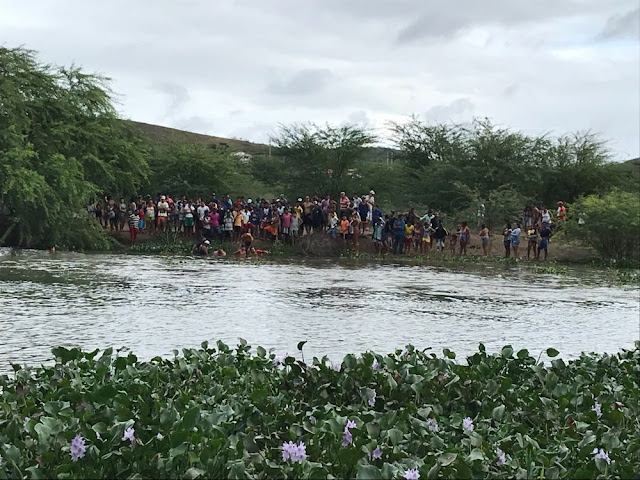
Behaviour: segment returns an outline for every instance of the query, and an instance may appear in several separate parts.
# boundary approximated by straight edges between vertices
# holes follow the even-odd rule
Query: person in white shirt
[[[162,232],[166,229],[169,206],[168,202],[166,202],[166,198],[164,195],[160,197],[160,200],[157,205],[157,229]]]

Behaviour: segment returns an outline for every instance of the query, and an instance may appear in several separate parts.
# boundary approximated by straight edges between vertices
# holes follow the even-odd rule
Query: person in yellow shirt
[[[407,223],[405,224],[404,233],[404,250],[406,254],[410,254],[411,248],[413,241],[413,235],[415,228],[413,224]]]

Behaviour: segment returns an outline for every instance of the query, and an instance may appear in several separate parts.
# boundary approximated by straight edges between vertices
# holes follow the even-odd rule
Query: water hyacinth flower
[[[433,432],[437,432],[439,431],[439,427],[437,421],[433,418],[428,418],[427,421],[428,429]]]
[[[372,370],[374,371],[378,371],[379,369],[379,364],[377,360],[378,359],[374,359],[374,361],[372,365]]]
[[[82,436],[78,434],[74,438],[71,443],[70,452],[72,461],[76,461],[81,458],[85,457],[86,451],[85,441]]]
[[[280,365],[282,363],[282,359],[279,357],[275,357],[273,360],[273,365],[276,366]]]
[[[474,425],[472,419],[469,417],[465,417],[463,420],[462,425],[465,431],[472,432],[474,429]]]
[[[374,390],[372,398],[371,397],[368,401],[369,406],[373,406],[372,407],[375,405],[376,397],[376,393]]]
[[[506,463],[506,455],[500,448],[496,448],[495,452],[498,457],[498,459],[496,463],[499,467],[500,466]]]
[[[23,428],[25,432],[28,432],[28,422],[30,421],[30,417],[25,417],[23,423]]]
[[[282,451],[283,461],[287,461],[290,460],[295,463],[301,463],[307,458],[306,451],[306,447],[303,441],[298,444],[291,441],[287,442],[284,442],[282,446]]]
[[[317,423],[317,420],[312,414],[309,418],[310,423],[314,425]]]
[[[336,363],[332,365],[334,372],[340,372],[341,370],[341,365],[340,363]]]
[[[356,424],[355,421],[347,420],[346,429],[356,428]]]
[[[163,436],[161,433],[158,433],[156,437],[158,441],[159,440],[163,440],[164,437]]]
[[[353,439],[352,435],[350,431],[346,426],[343,435],[342,447],[346,447],[351,444],[353,443]]]
[[[404,477],[406,480],[419,480],[420,476],[418,470],[416,469],[410,469],[406,471],[405,470]]]
[[[123,441],[129,440],[132,443],[136,442],[135,441],[135,437],[134,433],[135,431],[133,427],[132,427],[125,429],[124,434],[122,440]]]
[[[593,410],[595,412],[598,419],[600,419],[602,415],[601,406],[602,405],[596,402],[592,408],[592,412]]]
[[[381,459],[382,457],[382,451],[380,447],[379,446],[375,446],[377,447],[372,451],[369,454],[369,459],[372,460]]]
[[[611,462],[610,458],[606,451],[602,449],[593,448],[595,449],[591,453],[594,454],[594,460],[597,459],[603,459],[608,464],[612,463]]]

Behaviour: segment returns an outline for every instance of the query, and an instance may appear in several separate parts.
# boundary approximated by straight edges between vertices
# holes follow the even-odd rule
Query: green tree
[[[620,260],[625,259],[636,261],[640,260],[640,197],[636,194],[620,191],[615,189],[604,195],[592,195],[578,198],[573,204],[569,205],[568,210],[571,214],[567,223],[568,230],[575,237],[594,247],[603,258]]]
[[[146,161],[146,146],[127,124],[116,116],[106,78],[86,74],[76,68],[67,69],[38,63],[34,52],[20,48],[12,49],[0,47],[0,243],[28,247],[65,246],[70,247],[103,248],[108,245],[107,238],[87,215],[85,206],[92,196],[105,193],[116,194],[134,191],[145,178],[148,167]]]
[[[276,134],[272,137],[271,141],[275,148],[274,155],[256,164],[254,172],[257,177],[269,184],[281,186],[288,194],[299,195],[301,192],[319,194],[329,193],[335,196],[342,190],[351,191],[359,185],[364,177],[360,171],[367,148],[375,141],[375,137],[366,130],[353,125],[335,126],[327,125],[322,127],[310,124],[304,125],[280,126]]]

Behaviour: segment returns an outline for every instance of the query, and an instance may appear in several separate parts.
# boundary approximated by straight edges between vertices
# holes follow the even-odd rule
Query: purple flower
[[[312,414],[309,418],[310,423],[314,425],[317,423],[317,420]]]
[[[74,438],[71,443],[70,452],[72,461],[76,461],[79,459],[84,457],[86,452],[85,440],[82,436],[78,434]]]
[[[602,415],[601,406],[602,405],[596,402],[592,408],[592,412],[593,410],[595,412],[598,419],[600,419]]]
[[[407,480],[418,480],[420,477],[419,473],[417,469],[408,469],[404,474],[404,478]]]
[[[342,447],[345,447],[353,443],[353,439],[352,435],[350,431],[346,426],[344,432],[343,436]]]
[[[382,457],[382,451],[380,447],[379,446],[375,446],[377,447],[372,451],[369,454],[369,456],[370,460],[381,459]]]
[[[334,363],[332,367],[334,371],[339,372],[341,371],[341,364],[339,363]]]
[[[159,440],[162,440],[164,438],[162,434],[160,433],[158,433],[156,437],[158,441]]]
[[[376,397],[376,393],[374,390],[372,398],[371,397],[368,401],[369,406],[373,406],[372,407],[375,405]]]
[[[133,427],[129,427],[131,428],[127,428],[124,432],[124,435],[122,439],[122,441],[130,440],[132,443],[135,442],[135,437],[134,433],[135,431]]]
[[[609,465],[611,461],[609,455],[602,449],[593,448],[595,449],[591,453],[594,454],[594,460],[597,459],[603,459]]]
[[[287,442],[284,442],[282,446],[283,455],[283,461],[290,460],[295,463],[301,463],[307,458],[306,451],[306,447],[303,441],[298,444],[296,444],[291,441]]]
[[[346,429],[356,428],[356,424],[355,421],[347,420]]]
[[[404,349],[403,350],[401,354],[401,358],[406,359],[409,353],[407,349],[406,348]]]
[[[378,359],[374,359],[372,366],[373,371],[378,371],[379,369],[379,364],[377,360]]]
[[[499,467],[500,466],[506,463],[506,456],[504,452],[499,448],[496,448],[495,452],[498,457],[498,459],[496,463]]]
[[[282,359],[279,357],[275,357],[273,360],[273,365],[276,366],[280,365],[282,363]]]
[[[427,421],[428,429],[433,432],[437,432],[439,431],[439,427],[437,421],[433,418],[428,418]]]
[[[469,417],[464,417],[462,424],[465,431],[472,432],[474,429],[474,425],[472,419]]]
[[[30,421],[30,417],[25,417],[23,423],[23,428],[25,432],[28,432],[28,422]]]

